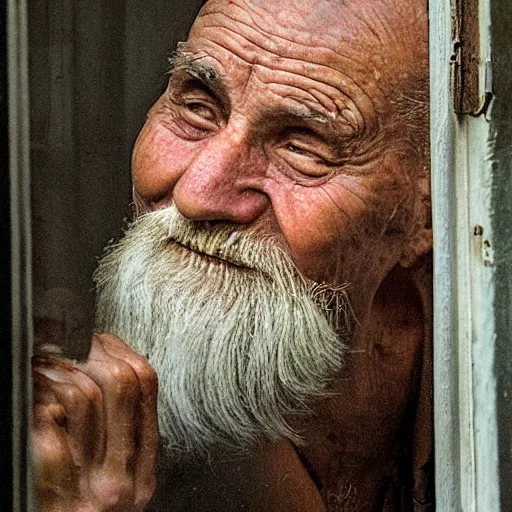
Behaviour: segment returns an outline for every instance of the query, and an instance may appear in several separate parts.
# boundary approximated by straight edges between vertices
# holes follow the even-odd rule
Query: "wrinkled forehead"
[[[249,71],[255,63],[270,69],[280,69],[317,80],[335,88],[350,97],[364,109],[364,103],[369,104],[383,119],[393,113],[407,113],[409,119],[415,111],[418,118],[412,125],[421,126],[420,131],[425,133],[425,108],[418,109],[414,105],[426,105],[428,101],[428,20],[426,0],[292,0],[208,0],[192,27],[186,49],[200,58],[208,54],[223,62],[235,55],[242,58]]]
[[[427,0],[317,0],[313,2],[309,0],[208,0],[203,8],[192,30],[200,28],[202,18],[213,15],[224,16],[235,24],[242,23],[256,27],[265,32],[294,42],[312,47],[324,46],[331,49],[344,51],[342,47],[349,47],[354,55],[361,53],[361,57],[380,56],[397,52],[404,55],[426,54],[428,27]]]

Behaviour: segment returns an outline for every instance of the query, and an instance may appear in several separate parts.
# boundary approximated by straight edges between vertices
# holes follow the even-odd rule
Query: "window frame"
[[[457,45],[461,42],[453,38],[453,22],[457,23],[457,2],[453,0],[430,0],[431,158],[434,247],[434,414],[436,481],[436,509],[443,511],[456,510],[490,512],[511,509],[506,483],[510,481],[510,436],[502,436],[509,424],[503,420],[511,417],[511,403],[505,400],[510,392],[510,368],[504,368],[500,361],[511,359],[510,339],[512,266],[506,262],[507,241],[504,226],[512,224],[512,214],[499,192],[504,188],[512,195],[511,157],[497,147],[497,140],[511,132],[509,115],[506,107],[505,84],[511,80],[506,64],[512,62],[512,43],[505,36],[503,25],[512,19],[512,10],[505,0],[479,0],[478,11],[469,14],[477,19],[479,35],[479,58],[472,61],[477,67],[480,109],[467,114],[454,114],[453,75],[457,60]],[[502,314],[498,314],[499,304],[504,304]]]

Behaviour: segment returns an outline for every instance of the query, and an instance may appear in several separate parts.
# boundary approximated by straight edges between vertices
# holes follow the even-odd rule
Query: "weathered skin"
[[[420,175],[426,164],[421,148],[426,134],[397,121],[395,111],[407,105],[396,104],[402,95],[418,93],[408,89],[408,76],[426,72],[425,47],[419,61],[416,48],[418,28],[426,32],[426,20],[403,22],[418,15],[417,10],[378,2],[361,10],[357,1],[353,9],[333,6],[331,2],[320,2],[313,17],[309,2],[292,2],[286,10],[281,2],[212,2],[201,13],[183,50],[192,53],[198,63],[214,70],[225,82],[226,100],[216,99],[177,72],[168,89],[151,110],[134,150],[133,177],[137,195],[151,209],[168,205],[172,197],[185,217],[198,220],[220,220],[243,224],[265,224],[265,229],[282,237],[300,270],[309,278],[334,284],[354,282],[353,306],[361,322],[377,288],[396,262],[424,252],[429,246],[429,232],[423,229],[426,213],[421,211]],[[328,124],[305,119],[308,109],[327,118]],[[387,62],[373,52],[385,46]],[[401,90],[392,82],[402,73]],[[363,20],[365,10],[372,28]],[[287,115],[286,109],[298,111],[296,115]],[[340,23],[332,23],[333,15]]]
[[[138,210],[154,210],[174,203],[187,219],[248,224],[280,238],[304,276],[331,284],[351,283],[350,296],[359,327],[347,363],[334,387],[337,394],[314,407],[312,418],[300,420],[307,444],[298,451],[288,443],[266,448],[245,460],[234,473],[231,463],[212,462],[213,472],[190,468],[189,474],[170,478],[163,503],[174,510],[341,510],[401,510],[405,484],[400,474],[407,442],[415,435],[414,456],[420,465],[429,461],[428,382],[429,273],[422,261],[431,248],[428,203],[428,108],[427,18],[425,1],[316,1],[313,9],[307,0],[271,1],[211,0],[199,15],[181,52],[194,66],[192,75],[187,64],[179,61],[166,91],[152,108],[133,152],[133,179]],[[147,364],[111,335],[95,340],[89,361],[72,370],[62,362],[36,362],[36,416],[34,442],[41,472],[39,488],[44,510],[141,510],[151,495],[156,445],[155,378]],[[48,364],[65,384],[39,375]],[[97,370],[100,361],[109,366],[113,360],[120,370],[114,374]],[[420,502],[426,499],[422,481],[415,483],[414,497]],[[418,404],[425,434],[413,428]],[[70,427],[64,432],[60,423],[64,414]]]

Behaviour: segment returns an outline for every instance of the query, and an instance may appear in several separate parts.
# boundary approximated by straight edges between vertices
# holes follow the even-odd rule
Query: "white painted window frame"
[[[493,144],[494,135],[492,103],[486,113],[478,116],[455,116],[453,108],[450,62],[453,51],[451,32],[453,6],[450,0],[430,0],[431,120],[431,157],[434,245],[434,367],[436,486],[436,511],[492,512],[500,510],[500,482],[498,420],[498,387],[495,366],[498,327],[495,322],[496,272],[493,248],[501,240],[495,240],[493,229],[496,223],[493,183],[497,170]],[[480,0],[479,9],[480,51],[479,69],[481,94],[492,89],[493,71],[491,65],[492,51],[496,52],[492,39],[491,7],[499,7],[503,0]]]

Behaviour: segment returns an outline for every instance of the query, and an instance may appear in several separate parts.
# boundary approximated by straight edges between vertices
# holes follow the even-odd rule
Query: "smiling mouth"
[[[224,258],[221,256],[209,253],[204,252],[196,248],[189,245],[183,243],[171,237],[168,241],[186,255],[191,253],[196,255],[205,261],[214,264],[234,267],[246,271],[254,271],[254,269],[232,260]]]

